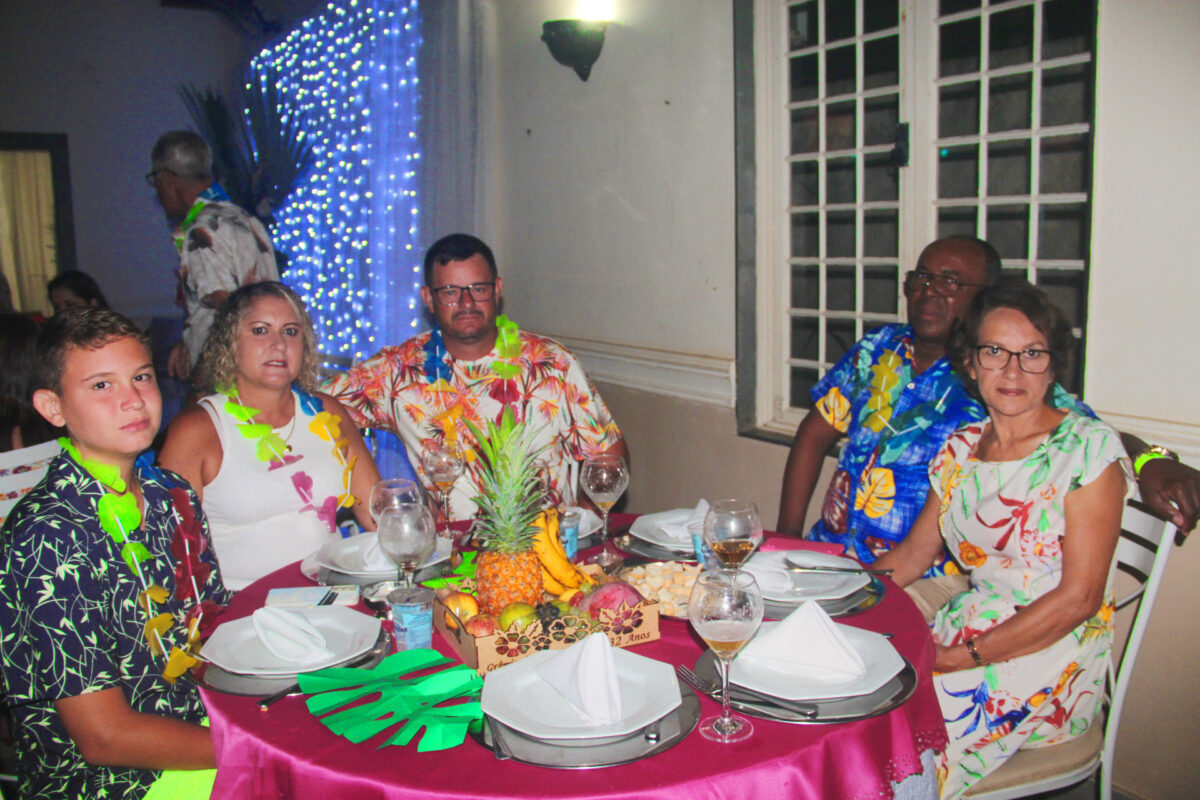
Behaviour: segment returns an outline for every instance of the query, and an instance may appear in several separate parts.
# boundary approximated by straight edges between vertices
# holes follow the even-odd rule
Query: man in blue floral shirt
[[[909,324],[885,325],[866,334],[811,391],[814,407],[798,427],[785,470],[777,531],[802,536],[803,522],[825,455],[843,435],[847,438],[823,504],[821,517],[807,534],[807,538],[840,544],[861,561],[869,564],[905,537],[924,504],[929,488],[928,465],[955,429],[987,415],[981,405],[969,396],[944,353],[954,322],[963,317],[977,293],[1000,278],[1001,260],[992,245],[973,237],[951,236],[927,245],[904,283]],[[1200,473],[1166,458],[1140,474],[1142,494],[1155,509],[1187,529],[1193,526],[1200,506]],[[1092,416],[1092,411],[1055,384],[1052,404]],[[930,571],[932,575],[958,571],[946,553]],[[1146,447],[1139,439],[1122,436],[1131,453]]]
[[[214,766],[210,734],[200,723],[205,714],[195,684],[180,675],[191,661],[186,654],[199,618],[214,619],[216,606],[228,599],[206,539],[203,515],[195,495],[184,481],[137,458],[158,431],[161,403],[145,339],[127,319],[106,310],[80,307],[55,316],[39,338],[40,386],[33,404],[53,425],[66,427],[63,452],[51,464],[45,478],[15,507],[0,536],[0,667],[16,727],[22,798],[144,798],[163,770],[203,770]]]

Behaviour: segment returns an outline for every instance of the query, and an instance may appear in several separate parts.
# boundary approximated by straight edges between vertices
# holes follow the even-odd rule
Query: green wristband
[[[1160,446],[1151,446],[1136,455],[1133,462],[1135,476],[1140,476],[1140,473],[1146,463],[1153,460],[1163,458],[1170,458],[1174,460],[1178,460],[1178,456],[1170,450]]]

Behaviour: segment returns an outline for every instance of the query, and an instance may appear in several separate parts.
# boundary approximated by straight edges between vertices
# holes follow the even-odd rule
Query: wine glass
[[[428,560],[434,549],[436,541],[436,528],[432,515],[424,505],[419,503],[385,508],[379,519],[377,532],[380,549],[394,562],[403,574],[405,585],[410,588],[414,586],[415,571]]]
[[[385,510],[421,504],[423,499],[420,488],[414,481],[404,478],[392,478],[378,481],[371,489],[369,501],[369,507],[373,518],[379,522]]]
[[[730,664],[735,656],[761,625],[764,609],[761,591],[752,574],[737,570],[717,570],[700,573],[693,585],[688,602],[688,616],[693,627],[714,653],[720,663],[722,679],[722,713],[704,721],[700,727],[701,735],[710,740],[723,743],[737,742],[748,738],[754,730],[749,720],[733,715],[730,709],[729,686]]]
[[[763,541],[763,528],[756,506],[751,502],[733,499],[713,501],[704,518],[704,540],[725,568],[737,570]]]
[[[438,490],[441,496],[441,503],[443,512],[444,536],[451,536],[449,525],[451,520],[450,499],[450,492],[454,484],[464,471],[465,463],[463,455],[457,444],[452,442],[439,442],[434,439],[428,439],[423,443],[421,460],[426,476]]]
[[[581,471],[581,484],[590,499],[602,512],[602,539],[608,541],[608,521],[610,509],[627,489],[630,479],[628,467],[623,457],[614,454],[602,453],[586,458]]]

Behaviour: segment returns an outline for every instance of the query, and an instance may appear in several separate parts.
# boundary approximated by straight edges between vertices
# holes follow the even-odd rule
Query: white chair
[[[1117,567],[1140,581],[1136,589],[1116,602],[1118,611],[1136,602],[1128,639],[1121,657],[1110,667],[1107,678],[1105,724],[1095,724],[1085,735],[1061,745],[1017,751],[1007,762],[966,793],[973,800],[1007,800],[1065,788],[1086,779],[1099,769],[1098,788],[1099,800],[1112,800],[1112,770],[1122,706],[1132,677],[1134,665],[1175,539],[1176,527],[1150,514],[1140,502],[1131,500],[1126,506],[1122,520],[1122,535],[1116,550]]]
[[[61,447],[55,439],[44,443],[6,452],[0,454],[0,526],[19,500],[39,482],[47,471],[50,461],[61,451]]]

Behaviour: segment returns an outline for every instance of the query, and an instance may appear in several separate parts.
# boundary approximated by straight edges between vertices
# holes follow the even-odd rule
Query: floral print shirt
[[[915,375],[911,355],[913,332],[909,325],[891,324],[876,329],[863,336],[811,391],[815,411],[846,437],[838,464],[823,505],[821,518],[808,533],[808,539],[842,544],[857,559],[869,564],[904,538],[924,505],[929,488],[928,466],[952,432],[964,424],[985,418],[984,408],[969,395],[946,357]],[[1053,404],[1091,414],[1090,409],[1075,400],[1056,384]],[[945,554],[928,574],[958,572]]]
[[[133,711],[198,721],[206,715],[196,687],[186,675],[170,685],[162,676],[164,661],[150,651],[143,631],[148,617],[137,605],[142,586],[121,557],[120,549],[98,523],[95,505],[105,490],[65,452],[53,461],[45,478],[17,505],[0,534],[0,669],[15,722],[22,797],[46,798],[141,798],[160,773],[149,770],[88,765],[64,728],[53,701],[120,686]],[[145,467],[136,473],[145,497],[144,525],[128,537],[145,545],[152,557],[142,563],[148,585],[163,586],[170,596],[153,610],[172,614],[177,622],[163,637],[167,647],[184,644],[183,614],[195,604],[180,600],[176,571],[185,542],[201,549],[196,576],[202,598],[219,604],[228,601],[212,552],[205,544],[203,513],[196,495],[178,475]],[[180,513],[192,524],[185,532]]]
[[[479,492],[479,465],[474,456],[474,438],[464,422],[468,421],[482,430],[487,419],[498,422],[505,407],[512,407],[518,420],[528,420],[540,430],[534,445],[547,445],[543,457],[555,490],[567,487],[570,463],[604,451],[620,441],[620,433],[605,404],[574,357],[564,346],[549,338],[520,331],[519,376],[502,379],[491,368],[499,356],[495,348],[485,357],[471,361],[450,360],[451,379],[430,384],[425,373],[427,332],[388,348],[331,380],[324,390],[341,401],[358,425],[390,430],[401,437],[411,461],[428,489],[433,490],[420,465],[423,440],[456,437],[467,454],[466,474],[455,483],[451,493],[451,512],[459,520],[475,514],[474,498]]]

